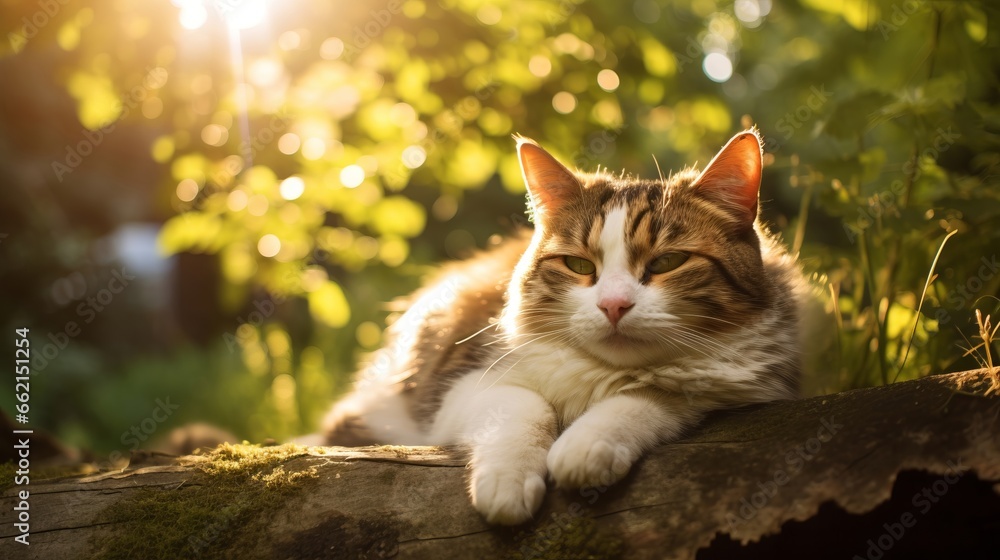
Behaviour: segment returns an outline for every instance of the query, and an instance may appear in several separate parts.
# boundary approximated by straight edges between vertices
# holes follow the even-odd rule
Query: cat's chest
[[[611,368],[587,356],[579,350],[551,345],[540,345],[518,354],[513,364],[502,368],[507,370],[502,378],[504,383],[522,386],[537,392],[554,407],[562,425],[566,426],[582,414],[593,404],[609,397],[635,382],[635,378],[630,370]]]

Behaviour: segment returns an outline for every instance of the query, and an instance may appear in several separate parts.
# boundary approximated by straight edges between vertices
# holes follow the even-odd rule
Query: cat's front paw
[[[605,486],[615,483],[627,474],[636,458],[634,453],[626,446],[595,435],[585,430],[576,430],[570,429],[557,439],[547,455],[547,465],[549,473],[559,487],[572,487]]]
[[[515,525],[523,523],[531,519],[534,513],[540,506],[546,491],[544,473],[532,472],[508,466],[504,467],[478,467],[473,469],[470,489],[473,506],[484,516],[489,523],[505,525]]]

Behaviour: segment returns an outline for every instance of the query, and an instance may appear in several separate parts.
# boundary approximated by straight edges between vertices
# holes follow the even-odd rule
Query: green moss
[[[317,476],[315,470],[288,472],[284,466],[287,461],[304,454],[304,448],[292,445],[269,447],[225,444],[205,456],[184,459],[197,471],[192,478],[177,487],[141,489],[128,498],[111,506],[99,515],[97,523],[108,523],[109,529],[92,540],[95,557],[106,559],[168,559],[192,557],[205,558],[251,558],[262,556],[269,547],[262,541],[270,514]]]
[[[39,468],[32,467],[29,475],[31,483],[36,483],[42,481],[66,477],[92,473],[94,470],[92,466],[85,464],[76,464],[74,465],[45,467]],[[14,486],[15,474],[18,468],[15,462],[12,461],[0,464],[0,495]]]

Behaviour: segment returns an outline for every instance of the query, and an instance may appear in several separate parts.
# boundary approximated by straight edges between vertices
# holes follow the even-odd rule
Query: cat
[[[335,405],[324,424],[326,445],[461,445],[469,450],[471,504],[492,524],[515,525],[530,520],[544,498],[547,477],[560,487],[606,486],[623,478],[646,450],[679,437],[712,409],[796,397],[799,372],[798,311],[805,284],[796,262],[757,218],[762,165],[762,142],[755,128],[735,135],[701,172],[691,168],[657,180],[570,171],[531,139],[515,137],[535,230],[513,236],[493,249],[443,268],[438,277],[408,300],[408,309],[387,331],[388,345],[373,355],[352,393]]]

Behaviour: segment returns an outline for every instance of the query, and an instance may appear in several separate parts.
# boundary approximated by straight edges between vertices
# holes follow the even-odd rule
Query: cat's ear
[[[517,150],[523,177],[531,199],[532,208],[536,215],[545,215],[556,211],[571,200],[579,196],[583,189],[582,185],[575,175],[546,151],[529,139],[517,136]]]
[[[751,129],[736,135],[723,147],[694,182],[693,186],[737,219],[740,226],[750,227],[758,216],[758,198],[763,164],[761,140],[755,129]]]

